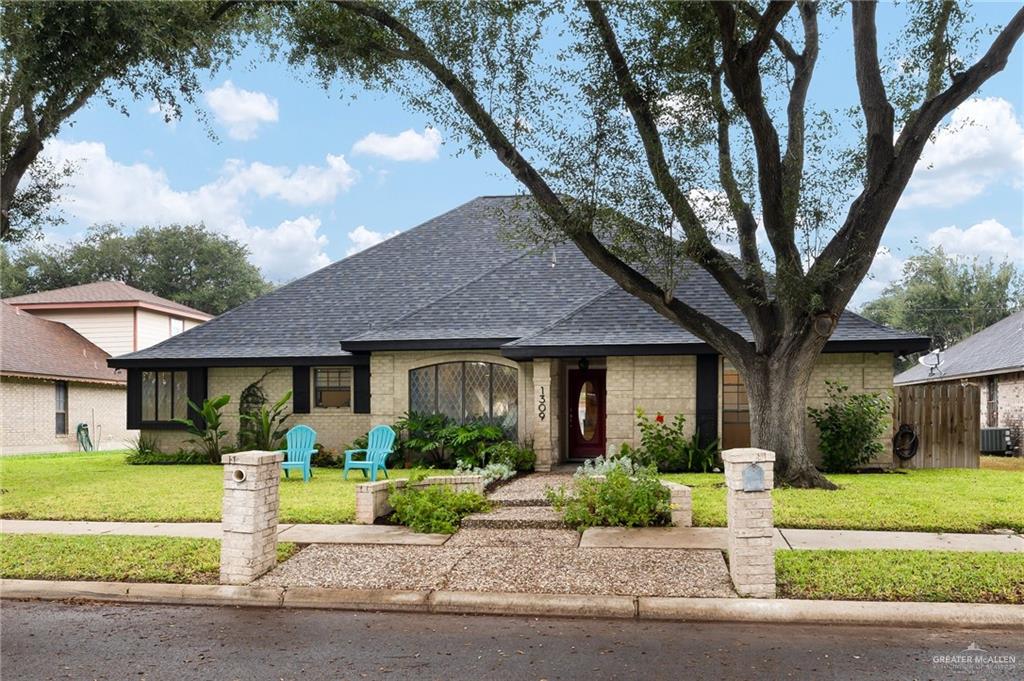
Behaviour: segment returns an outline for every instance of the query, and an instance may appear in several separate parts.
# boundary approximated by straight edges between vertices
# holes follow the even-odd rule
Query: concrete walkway
[[[1024,553],[1024,536],[1017,534],[973,534],[791,529],[777,528],[775,532],[776,549],[903,549],[1019,553]],[[19,534],[118,535],[220,538],[221,523],[152,523],[27,520],[0,520],[0,533]],[[726,549],[726,528],[672,528],[592,528],[583,532],[579,548]],[[279,540],[301,543],[406,545],[440,546],[450,539],[448,535],[415,533],[401,526],[340,524],[334,525],[282,524],[277,527]]]
[[[0,520],[0,533],[23,534],[112,535],[158,536],[219,539],[221,535],[221,523],[168,523],[14,520]],[[400,526],[343,524],[331,525],[303,524],[278,524],[278,540],[301,543],[413,545],[438,546],[446,542],[450,536],[441,534],[420,534]]]

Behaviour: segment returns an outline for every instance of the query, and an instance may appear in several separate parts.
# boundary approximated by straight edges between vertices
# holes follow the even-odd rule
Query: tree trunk
[[[806,341],[795,350],[781,349],[766,357],[761,355],[744,376],[749,402],[752,445],[775,452],[775,485],[806,488],[837,489],[815,467],[810,458],[806,444],[805,431],[808,388],[815,361],[820,351],[815,340]]]

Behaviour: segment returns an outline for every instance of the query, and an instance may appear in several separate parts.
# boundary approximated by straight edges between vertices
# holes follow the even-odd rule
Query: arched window
[[[418,413],[441,413],[461,423],[481,419],[492,419],[500,423],[507,433],[514,435],[517,429],[518,407],[518,381],[516,368],[488,362],[448,362],[414,369],[409,372],[409,410]]]

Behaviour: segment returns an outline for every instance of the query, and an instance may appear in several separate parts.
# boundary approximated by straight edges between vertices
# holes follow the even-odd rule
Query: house
[[[111,355],[119,355],[143,349],[196,326],[212,318],[209,314],[130,286],[120,281],[103,281],[7,298],[3,301],[42,318],[66,324]]]
[[[126,372],[109,368],[106,360],[112,355],[140,350],[193,327],[212,317],[205,313],[118,282],[106,281],[8,298],[3,301],[2,352],[0,359],[0,454],[79,450],[78,424],[85,424],[94,447],[121,448],[138,434],[126,426]]]
[[[271,401],[293,389],[292,421],[312,425],[324,445],[339,450],[377,423],[392,423],[408,411],[438,411],[459,419],[492,417],[536,449],[541,471],[563,460],[597,456],[628,442],[638,444],[635,410],[686,415],[688,427],[709,442],[721,437],[724,448],[749,445],[750,431],[746,395],[740,376],[710,347],[631,296],[589,263],[571,243],[530,251],[515,248],[499,235],[506,226],[536,218],[522,197],[480,197],[375,246],[326,267],[156,346],[110,360],[111,366],[128,370],[128,426],[159,435],[162,448],[180,447],[183,434],[168,418],[181,415],[174,409],[161,411],[161,386],[173,384],[195,399],[229,393],[226,424],[237,429],[239,394],[258,379]],[[815,371],[812,402],[823,400],[825,379],[841,379],[857,391],[891,391],[894,356],[927,348],[928,339],[882,327],[852,313],[844,314]],[[695,267],[678,287],[682,298],[749,336],[743,317],[709,275]]]
[[[3,453],[40,452],[74,450],[78,448],[76,436],[77,424],[85,423],[94,442],[120,446],[130,437],[123,416],[126,403],[125,372],[107,367],[108,354],[68,326],[40,318],[5,303],[0,303],[0,405],[2,412],[0,423],[0,449]]]
[[[952,384],[967,383],[977,385],[980,390],[980,424],[982,428],[1005,428],[1009,430],[1010,450],[1019,454],[1024,434],[1024,309],[1011,315],[939,353],[937,367],[918,365],[895,376],[894,383],[899,386],[948,383]]]

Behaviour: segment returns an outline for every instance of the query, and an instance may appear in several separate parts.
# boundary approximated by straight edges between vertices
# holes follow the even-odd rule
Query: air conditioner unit
[[[996,427],[994,428],[981,428],[980,451],[987,454],[1005,454],[1009,447],[1009,429]]]

